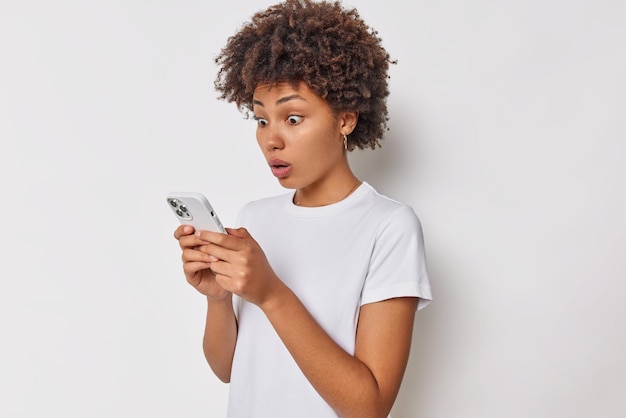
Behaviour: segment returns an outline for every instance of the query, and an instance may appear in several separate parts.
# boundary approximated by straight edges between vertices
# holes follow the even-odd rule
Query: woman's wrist
[[[291,290],[290,288],[281,281],[277,280],[274,288],[263,301],[262,303],[258,304],[259,308],[264,312],[266,316],[270,316],[270,315],[278,310],[283,308],[289,304],[290,297],[296,298],[295,294]]]
[[[207,304],[212,305],[222,305],[220,304],[227,305],[232,304],[232,294],[231,292],[227,292],[224,296],[216,297],[205,295],[206,296]]]

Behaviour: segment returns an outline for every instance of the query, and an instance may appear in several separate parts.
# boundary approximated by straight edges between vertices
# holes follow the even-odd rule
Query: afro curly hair
[[[377,32],[369,27],[360,17],[356,9],[344,9],[338,1],[334,2],[303,0],[287,0],[257,13],[235,34],[229,38],[226,45],[214,60],[220,69],[214,84],[221,100],[234,103],[243,111],[251,111],[253,91],[261,83],[270,83],[288,82],[295,86],[302,81],[327,102],[334,112],[349,111],[358,112],[360,120],[348,140],[348,150],[370,148],[375,149],[387,128],[388,114],[386,100],[389,93],[387,81],[390,61],[389,55],[383,47]]]

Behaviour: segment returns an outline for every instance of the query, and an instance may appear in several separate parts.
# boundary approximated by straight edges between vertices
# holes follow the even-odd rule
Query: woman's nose
[[[278,150],[284,148],[285,143],[283,137],[281,130],[276,127],[272,127],[271,125],[268,125],[258,132],[258,137],[260,145],[269,151]]]

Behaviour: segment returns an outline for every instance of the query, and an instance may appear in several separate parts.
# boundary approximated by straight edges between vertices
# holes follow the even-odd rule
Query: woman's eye
[[[300,123],[303,119],[303,117],[302,116],[294,115],[290,115],[287,119],[288,123],[294,125]]]
[[[267,121],[266,119],[255,116],[254,117],[254,118],[257,122],[259,126],[263,126],[267,125]]]

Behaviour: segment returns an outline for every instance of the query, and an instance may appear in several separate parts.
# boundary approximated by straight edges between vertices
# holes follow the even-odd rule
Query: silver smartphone
[[[192,225],[197,230],[207,230],[217,232],[226,233],[224,228],[216,213],[206,197],[200,193],[192,192],[170,192],[167,197],[167,203],[181,224]]]

